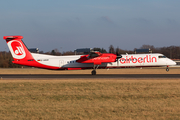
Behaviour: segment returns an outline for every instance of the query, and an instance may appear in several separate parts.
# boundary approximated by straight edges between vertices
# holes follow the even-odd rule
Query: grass
[[[65,80],[0,80],[0,118],[3,120],[21,120],[25,119],[30,120],[48,120],[61,119],[67,120],[72,119],[83,120],[87,119],[100,120],[107,120],[111,119],[114,120],[121,119],[126,120],[133,119],[137,120],[152,119],[163,119],[176,120],[180,119],[180,79],[172,79],[174,80],[166,79],[150,80],[136,79],[132,80],[124,79],[118,80],[120,79],[103,80],[99,79],[95,80],[85,79],[75,80],[71,79]]]

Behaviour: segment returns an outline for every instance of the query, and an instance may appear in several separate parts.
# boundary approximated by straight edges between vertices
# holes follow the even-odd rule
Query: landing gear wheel
[[[168,66],[166,69],[167,73],[169,70]]]
[[[94,69],[91,73],[92,75],[96,75],[96,71]]]

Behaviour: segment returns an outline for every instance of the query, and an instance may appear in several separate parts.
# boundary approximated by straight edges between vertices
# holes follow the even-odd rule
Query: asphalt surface
[[[127,79],[145,79],[143,78],[152,79],[150,78],[155,79],[160,79],[165,78],[172,79],[176,79],[180,78],[180,74],[99,74],[95,75],[87,74],[0,74],[0,80],[7,79],[110,79],[115,78],[122,79],[126,78]]]

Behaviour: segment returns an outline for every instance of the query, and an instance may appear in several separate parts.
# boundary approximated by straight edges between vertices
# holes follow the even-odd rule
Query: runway
[[[180,74],[99,74],[95,75],[85,74],[0,74],[0,78],[1,80],[4,79],[165,79],[163,78],[170,79],[176,79],[180,78]]]

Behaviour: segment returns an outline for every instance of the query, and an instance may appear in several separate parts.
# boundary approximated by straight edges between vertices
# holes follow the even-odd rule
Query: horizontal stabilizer
[[[23,36],[5,36],[2,38],[6,40],[11,39],[9,40],[18,39],[23,39]]]

